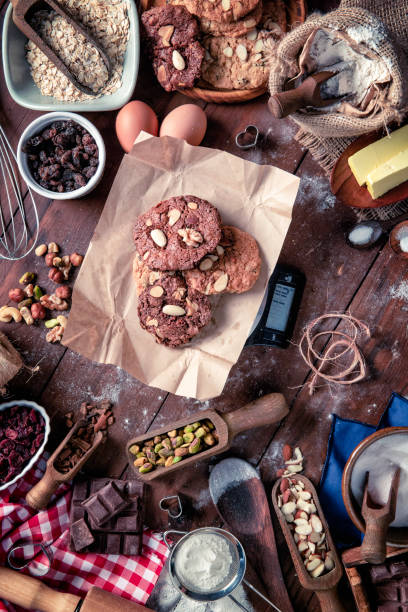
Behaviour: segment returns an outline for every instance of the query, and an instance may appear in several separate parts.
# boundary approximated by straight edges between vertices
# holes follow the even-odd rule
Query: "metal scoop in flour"
[[[169,564],[169,573],[174,586],[183,595],[196,601],[207,602],[215,601],[228,596],[241,609],[248,612],[247,608],[237,601],[232,593],[242,582],[278,612],[282,612],[275,605],[244,578],[246,567],[246,554],[239,540],[227,531],[219,528],[208,527],[194,530],[190,532],[171,530],[165,532],[163,538],[170,551]],[[186,547],[190,547],[193,538],[198,535],[219,538],[220,542],[224,549],[228,551],[231,558],[228,568],[224,571],[220,570],[219,578],[215,585],[206,581],[205,586],[199,585],[192,575],[188,575],[183,569],[183,565],[180,561],[180,557],[186,552]],[[167,537],[171,534],[183,535],[173,546]]]

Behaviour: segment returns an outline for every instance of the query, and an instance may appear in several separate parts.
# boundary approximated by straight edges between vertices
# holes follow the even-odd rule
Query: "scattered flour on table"
[[[403,281],[398,285],[391,286],[390,293],[391,298],[396,299],[402,300],[408,302],[408,280],[404,280],[406,281]]]
[[[208,488],[203,488],[205,489],[201,489],[200,493],[197,499],[193,501],[193,505],[195,510],[200,510],[205,507],[209,505],[211,501],[210,493]]]
[[[223,460],[222,464],[217,464],[211,472],[211,495],[214,503],[216,504],[222,495],[228,490],[236,487],[242,482],[249,480],[255,477],[260,478],[254,467],[245,461],[235,458],[231,458]],[[229,478],[224,477],[227,472]]]
[[[336,196],[333,195],[330,190],[330,184],[327,178],[323,176],[314,176],[302,175],[300,181],[297,200],[303,202],[305,199],[313,201],[318,211],[323,212],[333,208],[336,202]]]

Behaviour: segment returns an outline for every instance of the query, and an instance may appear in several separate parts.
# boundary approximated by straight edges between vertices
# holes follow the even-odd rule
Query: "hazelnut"
[[[45,257],[45,262],[47,266],[51,267],[53,266],[53,262],[55,257],[55,254],[53,253],[47,253]]]
[[[47,245],[45,244],[40,244],[35,250],[35,254],[38,256],[42,256],[46,254],[47,252]]]
[[[63,274],[61,271],[54,267],[52,267],[49,272],[48,277],[51,280],[56,283],[62,283],[64,279]]]
[[[64,299],[68,299],[71,297],[71,293],[72,293],[71,287],[64,285],[57,287],[55,291],[55,295],[59,298]]]
[[[79,253],[74,252],[74,253],[70,255],[70,261],[73,266],[77,267],[81,265],[83,260],[83,256],[78,254]]]
[[[8,296],[10,300],[18,303],[25,299],[25,295],[23,291],[23,290],[19,288],[17,288],[9,290]]]
[[[39,303],[33,303],[31,307],[31,312],[32,318],[36,320],[39,319],[44,319],[46,315],[46,311],[44,307]]]

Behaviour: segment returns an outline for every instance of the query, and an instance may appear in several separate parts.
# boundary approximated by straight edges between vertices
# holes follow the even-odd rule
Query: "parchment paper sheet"
[[[75,284],[72,307],[64,337],[64,345],[95,361],[120,366],[142,382],[177,394],[200,399],[215,397],[221,393],[232,365],[237,361],[261,302],[269,276],[276,263],[291,220],[292,208],[297,193],[299,178],[277,168],[258,165],[218,150],[187,145],[184,141],[168,137],[154,137],[141,133],[130,154],[124,156]],[[241,295],[227,294],[211,298],[214,305],[212,322],[188,345],[173,349],[156,344],[152,335],[140,328],[137,313],[137,298],[132,273],[132,264],[135,250],[131,231],[137,216],[160,201],[172,196],[190,194],[206,199],[219,209],[224,223],[234,225],[252,234],[261,248],[262,266],[260,277],[252,290]]]

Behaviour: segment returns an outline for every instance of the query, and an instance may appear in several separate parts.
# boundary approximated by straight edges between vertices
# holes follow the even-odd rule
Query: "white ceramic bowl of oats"
[[[139,66],[140,46],[139,26],[137,10],[134,0],[104,0],[109,10],[119,10],[117,20],[126,19],[125,24],[113,29],[122,32],[128,30],[128,39],[127,44],[123,43],[119,56],[117,54],[119,33],[112,32],[113,38],[108,55],[115,58],[111,80],[120,78],[121,84],[113,93],[69,101],[56,98],[50,95],[44,95],[44,91],[49,91],[49,79],[54,77],[48,73],[37,74],[37,79],[41,86],[42,92],[34,81],[26,55],[27,38],[14,24],[12,18],[12,7],[11,2],[5,14],[2,35],[2,49],[3,67],[6,83],[11,97],[21,106],[39,111],[61,111],[92,112],[111,111],[120,108],[129,101],[135,88]],[[82,0],[65,0],[61,3],[72,12],[72,7],[77,10],[88,5]],[[101,27],[107,29],[115,24],[114,17],[116,13],[107,13],[106,17],[101,16]],[[64,89],[61,85],[61,81],[57,81],[53,88],[58,96],[65,96]],[[121,78],[116,69],[123,54],[124,47],[123,70]],[[99,23],[93,14],[89,20],[91,27],[96,28],[95,23]],[[107,88],[115,89],[116,85],[113,84]],[[97,11],[99,2],[95,4]]]

